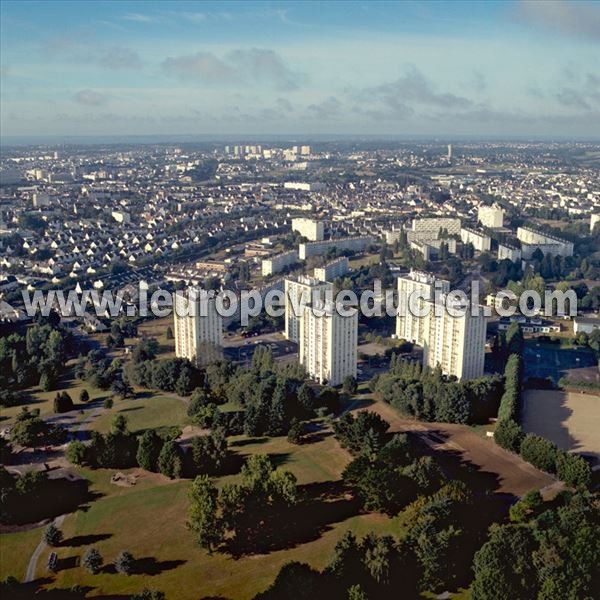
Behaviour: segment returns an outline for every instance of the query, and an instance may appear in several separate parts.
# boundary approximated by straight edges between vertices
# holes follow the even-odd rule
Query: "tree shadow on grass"
[[[47,590],[43,587],[52,583],[53,579],[49,577],[44,577],[35,580],[29,583],[21,583],[3,590],[2,598],[8,600],[31,600],[31,598],[39,598],[51,600],[77,600],[84,599],[88,593],[94,590],[94,587],[84,586],[80,586],[78,590],[59,589],[59,588]]]
[[[67,557],[63,558],[57,558],[57,571],[62,571],[79,567],[80,561],[80,557],[77,555]]]
[[[112,534],[91,534],[87,535],[77,536],[63,540],[60,545],[62,547],[70,547],[89,546],[112,537]]]
[[[243,525],[234,538],[226,542],[226,551],[236,558],[251,554],[264,554],[278,550],[289,549],[318,539],[335,524],[360,513],[361,502],[348,494],[342,481],[328,481],[299,486],[301,500],[296,506],[279,509],[271,507],[266,514],[256,515],[248,515],[248,522]]]
[[[133,571],[134,574],[146,575],[151,576],[161,574],[162,572],[174,569],[186,563],[186,560],[171,560],[159,561],[152,557],[144,557],[135,560]]]
[[[63,514],[70,513],[76,510],[86,510],[90,503],[98,499],[103,494],[90,491],[89,482],[83,478],[72,481],[66,478],[50,479],[43,482],[35,494],[19,497],[17,505],[11,506],[9,513],[13,516],[9,523],[19,525],[29,523],[35,523],[47,519],[51,519]]]
[[[234,447],[236,448],[250,445],[266,443],[269,439],[268,437],[265,436],[261,437],[256,437],[238,440],[235,440],[228,445],[233,448]]]

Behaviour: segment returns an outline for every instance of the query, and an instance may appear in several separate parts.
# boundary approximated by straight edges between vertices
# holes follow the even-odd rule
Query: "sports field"
[[[600,395],[582,392],[545,390],[528,390],[524,393],[523,400],[522,424],[525,431],[538,434],[551,440],[559,447],[565,450],[594,456],[600,460]]]

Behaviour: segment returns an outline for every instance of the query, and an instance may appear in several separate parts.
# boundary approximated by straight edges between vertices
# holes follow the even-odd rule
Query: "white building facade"
[[[292,220],[292,231],[298,232],[302,236],[311,241],[322,241],[324,238],[324,222],[305,218],[296,218]]]
[[[331,283],[314,278],[302,276],[285,280],[285,329],[284,333],[286,338],[297,343],[300,343],[300,333],[301,321],[304,311],[303,307],[316,301],[324,302],[326,291],[333,291],[333,287]]]
[[[222,318],[217,311],[215,300],[208,298],[195,289],[189,289],[187,295],[176,294],[174,310],[174,326],[175,352],[177,357],[187,359],[197,366],[204,366],[221,358],[221,351],[223,343],[223,327]]]
[[[351,316],[343,316],[330,302],[321,309],[314,309],[310,305],[305,308],[301,321],[299,352],[299,361],[304,367],[311,378],[320,383],[334,386],[341,385],[347,376],[356,377],[357,371],[358,311],[353,308]]]

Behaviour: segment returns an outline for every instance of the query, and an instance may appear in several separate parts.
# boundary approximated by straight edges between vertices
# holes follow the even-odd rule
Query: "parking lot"
[[[588,372],[589,367],[595,367],[597,363],[593,353],[585,350],[565,348],[543,344],[535,341],[530,341],[525,344],[524,357],[525,373],[526,377],[536,377],[544,379],[550,377],[556,382],[565,375],[576,379],[583,378],[578,376],[580,371],[582,375]]]
[[[298,345],[294,342],[285,339],[282,333],[267,333],[245,338],[239,335],[233,335],[225,337],[223,342],[224,350],[224,354],[227,359],[243,364],[247,364],[251,361],[254,351],[261,346],[270,348],[275,358],[279,362],[290,362],[298,359]]]

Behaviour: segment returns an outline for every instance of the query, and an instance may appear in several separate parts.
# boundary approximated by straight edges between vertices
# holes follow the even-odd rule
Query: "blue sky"
[[[17,2],[1,1],[1,100],[0,125],[3,136],[29,135],[184,134],[374,134],[378,135],[600,137],[600,2],[325,2]]]

